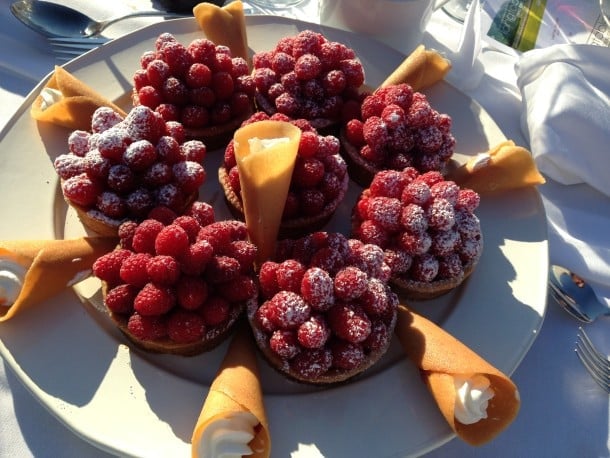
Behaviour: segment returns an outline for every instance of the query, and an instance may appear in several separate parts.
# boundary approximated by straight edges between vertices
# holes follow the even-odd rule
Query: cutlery
[[[106,37],[77,38],[67,37],[54,37],[47,39],[55,56],[57,61],[62,62],[66,62],[87,52],[100,46],[109,41]]]
[[[146,11],[138,11],[102,21],[97,21],[78,11],[60,4],[33,0],[19,0],[11,4],[10,8],[13,15],[25,25],[46,37],[89,37],[98,35],[109,25],[128,18],[150,16],[161,16],[169,18],[188,17],[187,15],[154,10]]]
[[[581,326],[577,335],[577,341],[575,351],[578,357],[583,365],[593,378],[606,392],[610,393],[610,362],[606,356],[596,348]]]
[[[580,278],[568,270],[560,266],[552,265],[549,274],[549,283],[550,291],[555,300],[570,314],[579,320],[585,323],[590,323],[599,317],[605,315],[610,315],[610,308],[600,302],[596,297],[591,287]]]

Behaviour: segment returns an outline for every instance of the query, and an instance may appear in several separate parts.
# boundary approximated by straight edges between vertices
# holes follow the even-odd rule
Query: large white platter
[[[34,311],[25,313],[0,326],[0,353],[35,397],[72,431],[98,447],[121,456],[189,457],[191,433],[209,385],[227,346],[223,345],[209,354],[188,358],[147,355],[130,348],[104,315],[82,304],[75,292],[68,291]],[[260,361],[266,403],[271,427],[274,457],[287,457],[302,444],[314,444],[325,457],[389,457],[419,455],[437,447],[454,437],[417,374],[395,343],[386,357],[371,371],[350,384],[329,389],[318,389],[289,382]],[[502,370],[512,374],[532,344],[544,319],[548,262],[545,215],[537,190],[525,189],[498,197],[484,198],[479,210],[486,246],[478,268],[465,285],[436,302],[412,304]],[[66,150],[67,131],[54,126],[38,125],[29,117],[29,106],[45,82],[40,82],[0,135],[0,239],[70,237],[84,232],[78,221],[62,200],[52,159]],[[152,48],[157,35],[169,31],[185,44],[202,35],[193,19],[184,19],[152,25],[112,42],[66,65],[68,70],[106,96],[125,104],[141,52]],[[329,39],[342,41],[354,49],[364,64],[369,85],[376,86],[404,58],[395,51],[360,36],[292,20],[266,16],[247,17],[249,46],[255,51],[270,49],[278,39],[307,28],[322,31]],[[426,92],[433,106],[453,117],[460,158],[489,148],[504,139],[501,130],[478,104],[443,82]],[[210,153],[207,164],[209,182],[203,187],[200,198],[214,203],[218,220],[229,216],[214,176],[222,154]],[[358,191],[354,188],[328,229],[348,231],[349,212]],[[78,293],[99,305],[98,281],[89,279],[77,287]]]

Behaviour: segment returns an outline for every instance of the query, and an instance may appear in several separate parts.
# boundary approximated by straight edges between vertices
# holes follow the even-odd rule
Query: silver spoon
[[[127,18],[147,16],[182,17],[187,17],[186,15],[161,11],[139,11],[102,21],[97,21],[78,11],[60,4],[33,0],[19,0],[11,4],[10,8],[13,15],[25,25],[46,37],[89,37],[100,34],[109,25]]]
[[[592,322],[599,317],[605,315],[610,315],[610,308],[600,302],[596,297],[591,287],[587,284],[579,277],[568,270],[560,266],[552,265],[549,274],[549,284],[551,293],[555,299],[566,311],[579,320],[586,323]]]

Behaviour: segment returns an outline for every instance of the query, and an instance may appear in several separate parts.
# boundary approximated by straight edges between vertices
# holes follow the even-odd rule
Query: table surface
[[[537,339],[513,375],[513,379],[520,390],[522,405],[519,415],[506,431],[489,444],[475,448],[455,439],[427,455],[433,457],[493,456],[500,457],[528,456],[547,457],[568,456],[609,457],[609,398],[587,374],[573,352],[579,323],[568,315],[549,297],[547,312]],[[82,440],[43,408],[15,376],[6,362],[0,358],[0,456],[39,457],[53,456],[72,457],[100,457],[108,455]],[[9,12],[10,0],[0,0],[0,20],[2,24],[0,54],[0,128],[4,125],[36,83],[52,70],[54,62],[45,39],[21,25]],[[485,108],[502,128],[507,136],[519,144],[526,145],[520,127],[521,100],[514,71],[515,57],[504,54],[484,44],[479,59],[486,73],[476,88],[465,91]],[[461,26],[437,10],[434,14],[423,42],[437,48],[454,45]],[[585,327],[594,341],[610,353],[610,335],[606,331],[610,318],[603,318]]]

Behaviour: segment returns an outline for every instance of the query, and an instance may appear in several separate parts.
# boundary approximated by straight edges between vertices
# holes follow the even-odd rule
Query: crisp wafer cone
[[[386,79],[381,85],[381,87],[405,83],[409,84],[415,91],[420,91],[433,85],[444,78],[451,68],[451,63],[436,51],[425,49],[424,45],[419,45]]]
[[[199,26],[204,32],[207,38],[217,45],[223,45],[229,47],[233,57],[241,57],[250,62],[243,4],[240,0],[230,2],[226,6],[220,7],[214,4],[205,2],[200,3],[193,8],[193,13]]]
[[[254,344],[246,326],[242,324],[237,330],[215,379],[211,386],[193,433],[192,440],[192,456],[196,456],[196,446],[202,438],[205,429],[216,420],[228,417],[233,413],[242,412],[250,412],[259,420],[260,424],[255,430],[255,436],[249,444],[253,451],[252,457],[257,458],[270,457],[271,442],[267,417],[265,411]]]
[[[407,356],[419,369],[440,410],[450,426],[462,440],[472,445],[481,445],[493,439],[513,421],[519,411],[520,403],[518,389],[509,377],[497,369],[461,342],[424,317],[412,312],[403,306],[399,306],[398,322],[395,331]],[[490,381],[490,387],[495,393],[488,405],[487,418],[470,425],[463,424],[455,419],[454,410],[456,395],[453,376],[471,377],[475,375],[482,375]]]
[[[515,145],[514,141],[508,140],[490,149],[487,153],[475,156],[458,168],[448,173],[447,178],[454,181],[462,187],[469,188],[481,194],[491,194],[529,186],[543,184],[545,180],[538,170],[531,154],[527,149]]]
[[[92,116],[96,109],[103,106],[109,107],[125,118],[126,113],[119,107],[112,102],[106,99],[89,86],[79,80],[60,66],[55,66],[54,73],[44,87],[57,90],[62,93],[63,98],[43,110],[42,105],[43,99],[41,95],[36,98],[31,108],[31,116],[38,121],[48,122],[72,129],[85,130],[90,130]]]
[[[22,265],[27,269],[20,294],[14,304],[9,307],[0,307],[0,322],[10,319],[20,311],[33,306],[55,295],[89,275],[93,264],[97,258],[113,249],[117,243],[116,238],[84,238],[61,240],[20,240],[0,241],[0,257],[8,257]]]

